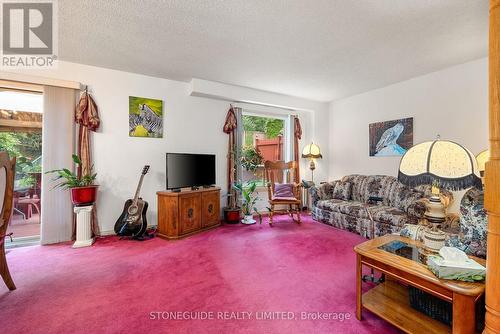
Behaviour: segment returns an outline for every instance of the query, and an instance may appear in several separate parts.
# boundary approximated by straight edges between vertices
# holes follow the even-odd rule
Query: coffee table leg
[[[475,301],[474,297],[467,296],[454,293],[453,296],[453,311],[452,334],[471,334],[475,333]]]
[[[358,320],[362,320],[362,288],[361,290],[362,284],[362,272],[361,255],[357,254],[356,275],[356,299],[357,297],[356,306],[356,317]]]

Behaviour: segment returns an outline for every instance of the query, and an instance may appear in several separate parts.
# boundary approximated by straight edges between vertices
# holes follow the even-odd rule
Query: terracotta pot
[[[224,218],[225,222],[231,224],[235,224],[239,223],[240,217],[240,208],[226,208],[228,207],[224,208]]]
[[[79,187],[71,188],[70,190],[71,198],[73,205],[78,206],[90,205],[96,202],[96,198],[98,185],[90,185],[92,186]]]

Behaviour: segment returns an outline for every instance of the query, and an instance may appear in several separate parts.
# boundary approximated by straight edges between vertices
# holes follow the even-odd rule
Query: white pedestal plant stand
[[[74,207],[74,211],[76,214],[76,240],[72,247],[73,248],[78,248],[91,246],[94,242],[94,238],[92,238],[91,224],[91,220],[93,205],[86,206]]]

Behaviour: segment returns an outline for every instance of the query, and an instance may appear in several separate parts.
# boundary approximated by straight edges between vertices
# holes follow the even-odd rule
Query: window
[[[289,160],[291,156],[287,153],[291,146],[288,142],[289,138],[287,128],[290,117],[286,116],[271,116],[246,112],[244,111],[242,115],[243,133],[241,152],[241,161],[243,169],[242,176],[242,181],[247,182],[252,180],[257,181],[257,186],[265,186],[264,167],[264,161],[269,160],[273,161],[280,160]]]
[[[0,86],[0,151],[7,151],[10,158],[16,157],[16,171],[14,189],[14,205],[12,218],[6,233],[13,233],[14,240],[23,237],[37,237],[40,233],[41,176],[42,142],[43,94],[39,91],[23,91]]]

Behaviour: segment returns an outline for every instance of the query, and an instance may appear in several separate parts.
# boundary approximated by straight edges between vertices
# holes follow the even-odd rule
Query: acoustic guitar
[[[147,228],[146,211],[147,213],[148,203],[141,198],[139,196],[144,177],[147,173],[150,167],[149,164],[143,167],[139,182],[133,199],[128,199],[125,203],[122,213],[116,222],[114,228],[115,233],[120,236],[131,236],[135,238],[140,238],[145,232]]]

